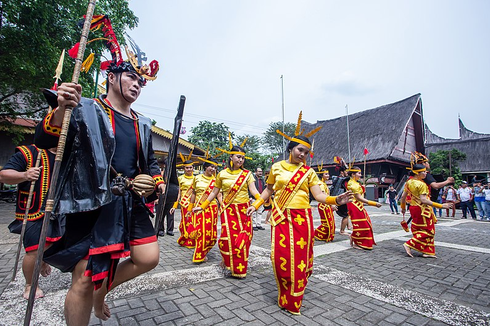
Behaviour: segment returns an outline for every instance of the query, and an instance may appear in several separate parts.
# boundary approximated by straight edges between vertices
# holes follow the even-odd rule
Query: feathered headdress
[[[300,139],[296,138],[296,136],[303,135],[303,134],[305,130],[301,129],[302,111],[300,111],[294,135],[293,137],[288,136],[278,129],[275,131],[279,134],[290,141],[296,142],[305,146],[309,149],[311,149],[312,145]],[[318,127],[312,130],[306,134],[304,136],[308,138],[317,132],[322,128],[322,126],[318,126]]]
[[[232,151],[233,146],[234,146],[232,142],[231,134],[230,131],[228,135],[229,143],[229,150],[225,150],[220,148],[215,148],[223,153],[225,153],[231,155],[235,154],[239,155],[243,155],[245,158],[246,159],[252,160],[252,158],[245,156],[245,152],[237,151]],[[238,146],[242,148],[243,148],[248,138],[245,138],[243,142]]]
[[[416,165],[422,163],[428,161],[426,156],[418,152],[412,152],[410,158],[410,167],[406,167],[406,169],[411,171],[415,174],[417,174],[419,173],[427,170],[425,166],[422,167],[424,168],[415,168]]]
[[[355,156],[353,160],[353,161],[349,163],[347,168],[346,171],[349,172],[361,172],[361,169],[354,166],[355,162]]]
[[[102,40],[106,42],[106,46],[110,52],[113,60],[108,60],[101,63],[100,69],[110,72],[134,71],[146,80],[155,80],[159,67],[158,61],[154,60],[148,65],[142,63],[147,60],[146,59],[133,40],[129,38],[134,52],[130,51],[126,45],[126,53],[128,57],[128,61],[124,61],[119,43],[118,42],[110,20],[107,15],[95,15],[92,20],[90,30],[92,31],[96,31],[102,28],[103,33],[103,37],[93,39],[87,42],[87,44],[98,40]],[[91,53],[82,64],[82,71],[88,72],[94,60],[94,53]],[[72,58],[76,58],[78,52],[79,44],[78,42],[67,52]]]
[[[209,159],[214,159],[219,156],[223,154],[221,153],[220,153],[214,156],[211,156],[209,152],[209,145],[205,153],[205,158],[199,157],[197,158],[203,162],[205,162],[216,166],[220,166],[222,165],[218,163],[214,161],[213,161]]]
[[[188,167],[198,163],[199,162],[193,162],[192,159],[192,155],[193,151],[192,149],[188,156],[184,156],[180,151],[179,154],[179,155],[182,161],[182,163],[175,166],[178,168],[183,167]]]
[[[429,161],[427,157],[423,154],[419,152],[412,152],[411,155],[411,162],[412,160],[412,156],[414,156],[415,163],[422,163],[427,162]]]
[[[329,173],[329,170],[325,169],[324,171],[323,168],[323,160],[319,166],[318,164],[317,170],[318,168],[318,172],[316,173],[320,174]]]

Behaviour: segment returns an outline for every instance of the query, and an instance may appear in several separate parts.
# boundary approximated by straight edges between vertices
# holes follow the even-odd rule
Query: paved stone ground
[[[270,227],[265,224],[266,230],[255,232],[251,252],[247,278],[242,280],[230,278],[217,267],[221,259],[217,246],[209,253],[209,262],[199,265],[191,264],[192,250],[181,248],[176,244],[178,229],[174,237],[166,236],[160,239],[160,263],[153,271],[115,289],[107,298],[113,316],[108,321],[102,322],[93,317],[89,325],[334,325],[490,325],[490,223],[470,220],[460,220],[460,212],[455,219],[441,218],[436,228],[436,248],[438,259],[408,258],[401,244],[411,236],[399,227],[400,215],[391,215],[387,205],[379,209],[369,208],[378,244],[373,251],[367,252],[349,248],[347,237],[336,234],[333,243],[315,242],[315,268],[305,293],[301,316],[295,316],[278,309],[276,285],[269,258],[270,250]],[[18,236],[11,235],[6,228],[13,215],[13,205],[0,203],[0,325],[22,325],[26,302],[20,298],[24,281],[20,271],[14,282],[10,282]],[[36,301],[32,322],[35,325],[63,325],[62,306],[71,276],[54,271],[51,276],[39,280],[47,296]],[[315,208],[315,227],[320,223]],[[181,217],[176,213],[176,227]]]

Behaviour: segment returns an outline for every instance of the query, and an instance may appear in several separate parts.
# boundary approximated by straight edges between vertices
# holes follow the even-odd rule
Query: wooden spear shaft
[[[48,225],[54,206],[54,199],[62,160],[64,152],[69,125],[73,108],[66,108],[65,111],[53,169],[51,177],[51,183],[46,203],[45,214],[41,231],[36,261],[34,269],[29,297],[24,322],[24,326],[28,326],[30,324],[37,286],[38,286],[39,274],[42,262]],[[89,2],[82,31],[79,48],[72,77],[72,83],[78,83],[81,67],[90,29],[92,19],[95,7],[96,0],[89,0]]]
[[[22,225],[20,237],[17,249],[13,272],[11,282],[15,280],[20,254],[22,247],[23,240],[25,233],[27,222],[33,195],[34,190],[37,180],[31,181],[25,212]],[[39,148],[37,158],[35,163],[35,167],[38,168],[40,164],[42,154],[42,150]],[[42,175],[39,176],[42,178]]]

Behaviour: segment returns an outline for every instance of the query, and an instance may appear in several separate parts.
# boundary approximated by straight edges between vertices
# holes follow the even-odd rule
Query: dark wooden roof
[[[460,118],[459,120],[459,133],[460,137],[457,139],[449,139],[441,137],[431,132],[429,128],[426,126],[425,131],[426,145],[425,143],[427,153],[436,152],[440,150],[448,150],[456,149],[467,154],[467,160],[458,163],[462,173],[486,173],[490,172],[490,134],[476,133],[466,128]]]
[[[422,103],[420,94],[416,94],[403,100],[349,115],[349,121],[351,152],[351,157],[358,162],[364,159],[363,153],[364,147],[368,149],[367,161],[392,160],[402,162],[409,162],[410,152],[414,150],[423,151],[423,132]],[[348,162],[347,129],[346,115],[335,119],[319,121],[313,124],[306,122],[301,123],[307,132],[322,124],[322,129],[310,138],[314,143],[314,156],[310,165],[314,166],[323,163],[332,165],[334,156],[341,156]]]

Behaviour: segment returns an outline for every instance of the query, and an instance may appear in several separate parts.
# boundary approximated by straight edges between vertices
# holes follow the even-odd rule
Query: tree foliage
[[[285,147],[283,145],[283,137],[276,132],[277,129],[282,131],[283,126],[283,122],[270,122],[268,129],[264,132],[264,136],[262,140],[262,143],[266,149],[266,153],[271,154],[276,157],[280,155],[285,151]],[[297,126],[293,123],[288,122],[284,124],[284,133],[289,136],[292,136],[294,133],[296,127]],[[285,143],[287,144],[287,139]]]
[[[209,152],[213,155],[220,153],[216,148],[229,149],[229,144],[228,138],[229,128],[225,124],[221,123],[211,122],[206,120],[202,120],[196,127],[191,128],[191,135],[187,140],[192,143],[205,150],[209,147]],[[231,133],[233,138],[234,134],[235,133]]]
[[[444,150],[440,150],[436,152],[429,154],[429,159],[430,163],[431,173],[435,175],[441,175],[445,178],[451,176],[455,178],[455,182],[457,185],[461,183],[462,179],[462,175],[457,163],[466,159],[466,154],[456,149],[452,149],[451,151]]]
[[[38,1],[0,1],[0,65],[2,69],[0,76],[0,116],[24,116],[31,117],[42,112],[47,106],[39,90],[42,87],[50,88],[53,83],[53,78],[62,49],[69,49],[80,40],[81,27],[78,23],[86,12],[88,1],[74,0],[62,0],[54,1],[50,0]],[[123,32],[127,29],[131,29],[137,26],[138,19],[130,9],[126,0],[99,0],[96,5],[95,14],[108,14],[120,43],[124,43]],[[92,74],[81,74],[79,82],[84,89],[83,96],[90,96],[93,85]],[[62,77],[62,81],[71,81],[74,64],[71,58],[66,55]],[[103,42],[92,42],[87,47],[86,53],[93,52],[101,53],[105,47]],[[101,30],[96,35],[91,32],[90,39],[101,36]],[[92,70],[96,68],[94,63]]]

